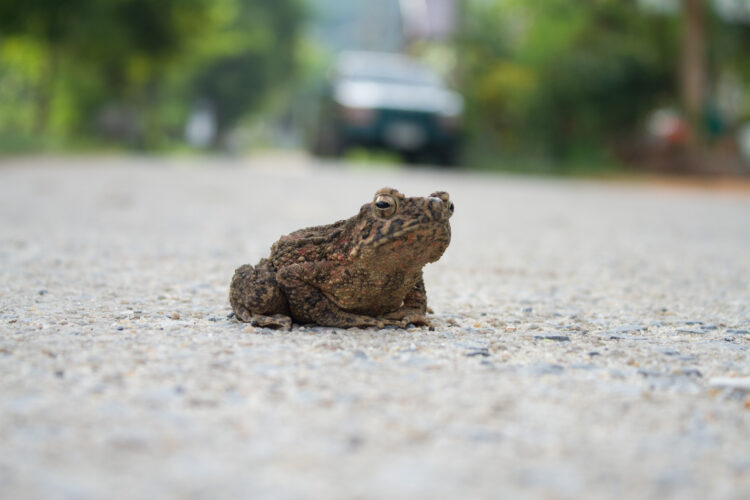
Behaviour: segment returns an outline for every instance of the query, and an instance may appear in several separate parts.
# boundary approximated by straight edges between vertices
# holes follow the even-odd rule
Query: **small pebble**
[[[564,371],[564,367],[562,365],[549,363],[537,363],[530,366],[529,369],[530,373],[534,375],[560,374]]]
[[[575,363],[571,365],[570,366],[571,369],[584,370],[595,370],[599,368],[595,365],[584,363]]]
[[[649,328],[645,325],[639,324],[631,324],[629,325],[622,325],[609,330],[604,333],[614,334],[614,335],[634,332],[647,330]]]
[[[482,349],[474,351],[465,354],[465,356],[469,357],[480,356],[487,357],[491,356],[487,349]]]
[[[694,361],[698,359],[698,357],[693,355],[681,355],[677,357],[678,360],[683,361]]]
[[[170,317],[171,319],[175,320],[179,320],[180,318],[180,314],[177,312],[173,312]]]
[[[709,380],[709,387],[731,389],[747,392],[750,392],[750,377],[716,377]]]
[[[700,334],[704,334],[707,332],[702,329],[698,328],[679,328],[678,327],[677,332],[683,333]]]
[[[561,335],[536,335],[535,334],[534,339],[539,340],[545,340],[563,342],[570,341],[570,340],[569,336]]]

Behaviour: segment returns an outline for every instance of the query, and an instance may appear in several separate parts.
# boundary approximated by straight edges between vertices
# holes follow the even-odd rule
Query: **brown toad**
[[[449,244],[451,236],[449,220],[454,209],[447,192],[434,192],[428,197],[406,197],[395,189],[383,188],[376,192],[373,201],[362,206],[358,214],[351,218],[330,224],[302,229],[283,237],[272,245],[270,257],[262,260],[255,266],[243,265],[235,271],[230,288],[230,303],[238,319],[260,326],[291,328],[292,321],[338,327],[380,327],[391,325],[403,327],[410,323],[426,325],[427,306],[422,271],[424,265],[438,260]]]

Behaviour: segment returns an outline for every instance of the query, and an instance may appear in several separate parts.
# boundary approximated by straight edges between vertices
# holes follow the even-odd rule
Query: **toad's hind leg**
[[[258,326],[287,329],[291,328],[291,319],[287,299],[277,284],[275,276],[275,270],[266,259],[262,259],[256,266],[244,265],[236,269],[230,285],[230,303],[238,319]]]
[[[401,320],[395,320],[358,314],[343,310],[317,288],[317,287],[307,282],[322,278],[318,273],[325,273],[327,265],[319,263],[297,263],[285,267],[278,273],[279,283],[287,296],[290,309],[295,320],[300,323],[315,323],[322,326],[328,326],[344,328],[355,327],[375,327],[380,328],[389,325],[404,327],[405,323]]]

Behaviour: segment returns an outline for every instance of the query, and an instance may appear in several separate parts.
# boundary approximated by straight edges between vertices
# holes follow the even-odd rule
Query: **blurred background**
[[[93,151],[184,152],[219,151],[242,155],[265,149],[305,150],[317,156],[397,160],[472,168],[558,173],[596,173],[629,170],[688,173],[748,175],[750,167],[750,0],[161,0],[28,0],[24,2],[0,0],[0,155]]]

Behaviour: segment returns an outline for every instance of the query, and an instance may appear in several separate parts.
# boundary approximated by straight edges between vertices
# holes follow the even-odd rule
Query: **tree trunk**
[[[680,81],[683,106],[691,125],[692,131],[690,142],[690,147],[699,148],[702,143],[702,125],[701,121],[705,105],[707,80],[706,71],[706,28],[705,24],[706,6],[704,0],[682,0],[683,6],[682,59],[681,77]]]
[[[47,130],[49,119],[50,111],[57,79],[59,54],[53,43],[46,48],[45,58],[36,90],[36,106],[33,127],[33,133],[37,135],[43,135]]]

